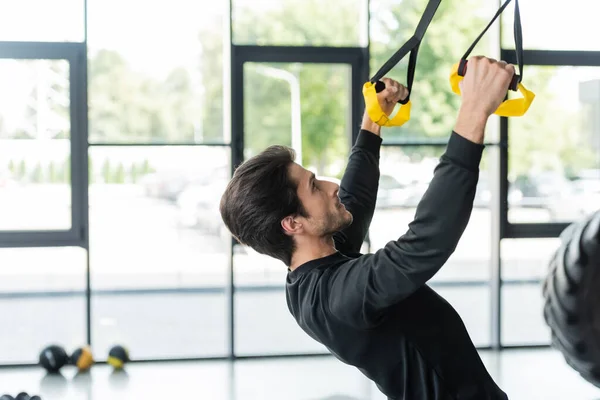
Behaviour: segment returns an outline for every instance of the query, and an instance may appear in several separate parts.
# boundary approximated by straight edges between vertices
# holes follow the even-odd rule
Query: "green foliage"
[[[117,167],[115,171],[114,179],[114,183],[121,184],[125,182],[125,170],[123,164],[120,162]]]
[[[27,169],[26,165],[25,160],[21,160],[19,163],[18,168],[16,173],[18,180],[24,179],[27,173]]]
[[[15,163],[14,160],[11,159],[8,164],[8,170],[13,176],[17,174],[17,168]]]
[[[34,183],[42,183],[44,180],[44,178],[42,170],[40,163],[36,163],[31,175],[31,182]]]
[[[105,159],[102,169],[102,174],[104,183],[110,183],[111,181],[111,172],[110,163],[108,159]]]
[[[193,139],[193,120],[192,82],[188,72],[181,68],[175,69],[164,81],[158,81],[133,71],[126,62],[122,55],[110,50],[102,50],[90,59],[90,141],[131,142],[160,142],[189,141]]]
[[[66,157],[66,158],[63,165],[64,165],[63,174],[64,183],[70,183],[71,181],[71,159],[70,155]]]
[[[55,164],[53,161],[50,161],[49,165],[48,166],[48,170],[47,174],[48,178],[48,182],[52,183],[56,183],[58,180],[57,172]]]

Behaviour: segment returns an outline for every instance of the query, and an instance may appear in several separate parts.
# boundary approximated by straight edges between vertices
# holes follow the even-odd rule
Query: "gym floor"
[[[8,393],[14,396],[22,391],[40,395],[43,400],[120,400],[173,399],[178,398],[220,400],[385,400],[384,396],[356,370],[330,357],[308,357],[304,358],[247,360],[231,362],[219,361],[142,363],[129,364],[121,373],[116,373],[110,366],[103,364],[94,366],[89,373],[79,374],[71,367],[65,367],[59,376],[49,376],[40,368],[14,368],[0,369],[0,394]],[[502,352],[482,351],[481,356],[495,379],[508,394],[510,400],[600,400],[600,390],[582,380],[564,361],[560,353],[550,349],[533,349],[529,350],[507,350]]]

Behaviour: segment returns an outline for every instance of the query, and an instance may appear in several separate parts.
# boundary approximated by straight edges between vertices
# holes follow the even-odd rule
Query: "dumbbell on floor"
[[[12,397],[11,395],[6,394],[0,397],[0,400],[41,400],[41,398],[40,397],[36,395],[32,396],[25,392],[20,392],[16,397]]]
[[[41,400],[39,396],[36,395],[32,396],[25,392],[20,392],[15,399],[16,400]]]

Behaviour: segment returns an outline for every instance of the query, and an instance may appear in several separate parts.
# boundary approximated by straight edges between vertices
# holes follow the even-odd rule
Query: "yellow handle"
[[[382,110],[378,100],[374,84],[370,82],[366,82],[363,87],[363,94],[365,101],[367,112],[372,121],[380,126],[384,126],[388,127],[395,126],[400,126],[407,122],[410,119],[411,103],[410,99],[406,104],[401,105],[395,116],[391,118]]]
[[[519,82],[518,89],[523,97],[515,99],[505,100],[498,108],[495,112],[496,115],[507,117],[512,117],[523,116],[528,110],[535,97],[535,94],[527,89]],[[460,95],[460,91],[459,82],[464,78],[458,75],[458,71],[459,63],[456,63],[452,68],[450,76],[450,82],[452,90],[455,94]]]

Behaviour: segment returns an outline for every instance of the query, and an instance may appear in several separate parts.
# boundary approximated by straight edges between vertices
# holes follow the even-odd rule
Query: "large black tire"
[[[587,381],[600,388],[600,210],[584,220],[572,224],[561,233],[561,245],[555,252],[550,262],[548,274],[543,284],[544,308],[544,319],[551,330],[552,338],[552,345],[562,353],[567,363]]]

